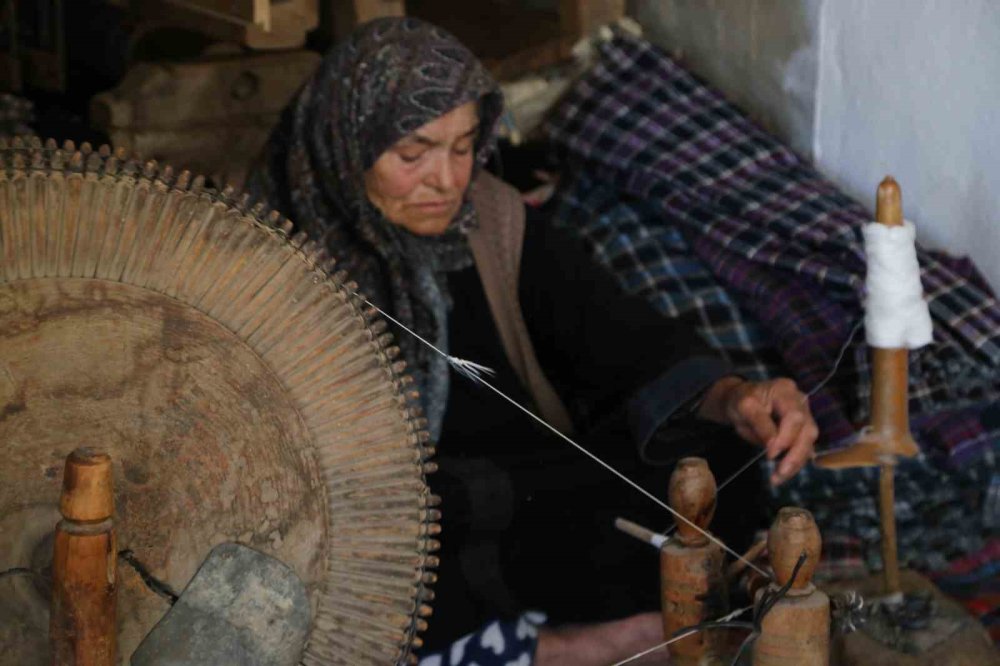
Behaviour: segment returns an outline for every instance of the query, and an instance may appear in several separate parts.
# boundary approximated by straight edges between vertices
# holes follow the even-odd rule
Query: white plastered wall
[[[1000,289],[1000,3],[995,0],[633,0],[631,10],[651,39],[670,51],[680,51],[684,63],[731,98],[765,128],[779,136],[849,194],[871,209],[876,185],[883,176],[891,172],[903,186],[905,215],[917,225],[919,238],[927,245],[970,256],[995,289]]]

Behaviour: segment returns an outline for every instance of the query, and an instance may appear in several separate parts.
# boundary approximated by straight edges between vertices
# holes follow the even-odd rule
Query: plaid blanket
[[[750,379],[787,373],[812,394],[811,407],[823,432],[820,448],[845,444],[869,418],[870,366],[864,335],[851,336],[863,318],[865,262],[861,228],[870,218],[868,212],[772,137],[761,131],[722,97],[649,44],[632,36],[620,36],[600,46],[600,59],[557,108],[545,129],[566,172],[555,199],[557,221],[577,228],[627,292],[643,294],[666,316],[697,312],[703,337]],[[1000,305],[972,263],[917,246],[922,280],[935,326],[935,343],[910,354],[910,425],[924,453],[918,458],[901,462],[897,470],[897,528],[901,563],[924,571],[941,572],[939,582],[964,597],[988,625],[997,621],[997,600],[957,586],[971,579],[946,575],[958,559],[986,551],[988,559],[976,568],[976,585],[991,579],[990,593],[996,598],[997,553],[987,547],[1000,529],[1000,482],[996,458],[1000,439]],[[809,467],[773,494],[775,506],[793,504],[811,508],[823,532],[827,550],[822,575],[837,576],[880,568],[877,502],[877,469],[827,471]]]
[[[628,290],[647,294],[666,315],[697,311],[703,323],[701,333],[745,374],[754,377],[788,372],[806,391],[819,385],[835,366],[840,350],[863,315],[865,260],[861,229],[871,215],[774,138],[761,131],[727,101],[650,44],[633,36],[621,35],[601,45],[599,63],[573,87],[547,124],[547,133],[563,162],[573,165],[576,175],[559,190],[557,218],[580,228]],[[971,263],[918,247],[921,275],[935,327],[935,343],[910,354],[910,414],[921,415],[994,402],[1000,391],[1000,305]],[[859,333],[851,343],[834,377],[813,396],[811,405],[823,432],[821,447],[845,443],[869,417],[870,369],[865,339]],[[992,451],[999,433],[971,417],[964,437],[944,442],[959,465]]]

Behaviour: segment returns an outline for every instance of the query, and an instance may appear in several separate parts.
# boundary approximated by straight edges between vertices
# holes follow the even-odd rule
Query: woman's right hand
[[[556,628],[540,627],[534,662],[535,666],[610,666],[664,642],[661,613],[649,612],[609,622],[585,625],[575,625]],[[646,656],[628,663],[635,665],[669,664],[668,649],[662,648]]]

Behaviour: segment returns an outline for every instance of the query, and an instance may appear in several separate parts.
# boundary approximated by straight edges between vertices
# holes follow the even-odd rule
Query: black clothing
[[[442,547],[434,616],[424,637],[426,652],[439,649],[489,620],[533,609],[545,612],[553,623],[609,619],[658,607],[658,552],[615,531],[614,517],[623,516],[659,530],[674,522],[667,512],[487,388],[455,374],[452,381],[438,452],[439,471],[428,480],[432,491],[442,496]],[[755,453],[748,445],[739,445],[728,431],[682,416],[665,428],[658,428],[678,409],[730,371],[695,335],[693,323],[666,319],[642,299],[623,295],[607,273],[595,264],[573,232],[555,228],[529,209],[520,276],[520,304],[543,370],[573,414],[577,432],[572,438],[665,502],[670,463],[686,455],[706,455],[719,482]],[[448,324],[452,355],[491,367],[497,374],[487,381],[529,409],[530,399],[506,357],[475,268],[450,273],[448,287],[453,303]],[[744,541],[757,526],[746,498],[732,504],[748,515],[717,531],[721,537]],[[748,492],[756,482],[749,476],[729,493]],[[646,460],[658,459],[667,465],[653,466],[640,462],[640,449]],[[728,521],[723,509],[715,523]]]

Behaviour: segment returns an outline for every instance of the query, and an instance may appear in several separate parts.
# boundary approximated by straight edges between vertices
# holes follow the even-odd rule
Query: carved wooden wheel
[[[314,620],[303,664],[390,664],[406,660],[429,608],[437,514],[424,479],[429,451],[424,424],[383,324],[365,308],[344,275],[331,275],[323,254],[301,236],[288,237],[290,223],[225,193],[204,190],[200,179],[82,147],[17,141],[0,147],[0,441],[6,458],[0,469],[0,569],[48,566],[64,456],[80,445],[103,446],[114,457],[119,548],[129,548],[156,576],[181,591],[214,545],[235,540],[274,556],[292,567],[309,590]],[[0,664],[48,664],[48,594],[44,577],[0,580]],[[119,604],[120,663],[127,664],[132,651],[168,608],[165,601],[148,590],[131,568],[122,567]]]

